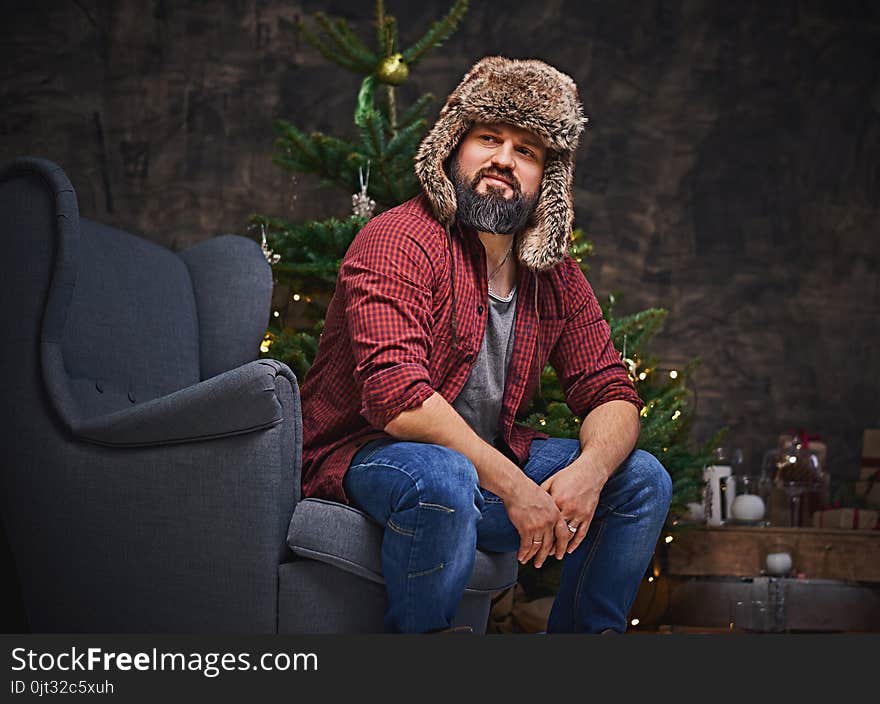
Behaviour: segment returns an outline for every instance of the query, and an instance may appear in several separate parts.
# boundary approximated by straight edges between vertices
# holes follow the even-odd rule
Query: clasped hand
[[[603,484],[595,472],[588,471],[583,465],[573,464],[559,471],[539,485],[526,478],[521,490],[508,502],[507,513],[522,539],[517,558],[523,564],[534,558],[534,566],[539,569],[551,553],[559,560],[576,549],[585,538],[594,514]]]

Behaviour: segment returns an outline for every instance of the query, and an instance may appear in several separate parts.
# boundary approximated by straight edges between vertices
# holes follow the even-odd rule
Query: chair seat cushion
[[[289,527],[287,542],[292,551],[299,556],[325,562],[374,582],[384,583],[381,562],[381,545],[383,528],[364,513],[350,506],[321,499],[308,498],[301,501],[296,505]],[[515,553],[496,553],[477,550],[474,570],[468,585],[467,591],[492,592],[507,588],[517,581],[518,565]]]

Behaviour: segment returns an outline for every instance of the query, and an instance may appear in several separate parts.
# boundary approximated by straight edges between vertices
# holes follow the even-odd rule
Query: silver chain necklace
[[[505,264],[513,248],[513,242],[510,247],[501,262],[489,276],[488,281],[490,283],[495,276]]]

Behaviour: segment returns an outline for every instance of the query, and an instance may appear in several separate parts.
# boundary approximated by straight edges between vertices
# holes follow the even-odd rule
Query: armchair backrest
[[[268,319],[272,288],[271,271],[256,242],[239,236],[217,236],[179,253],[123,231],[79,216],[74,188],[60,167],[46,160],[23,157],[0,169],[0,205],[3,209],[6,255],[12,257],[22,273],[16,280],[4,282],[10,287],[2,306],[12,332],[17,325],[29,328],[34,336],[21,334],[21,345],[39,344],[43,382],[56,410],[69,428],[77,427],[79,421],[163,396],[255,359]],[[19,316],[31,316],[29,323],[15,319]],[[17,354],[5,360],[13,364]]]
[[[111,412],[173,392],[199,382],[199,326],[194,293],[188,269],[182,260],[170,250],[122,231],[83,218],[70,237],[78,236],[75,281],[61,341],[61,353],[72,396],[82,416],[86,418]],[[56,366],[45,373],[63,373]]]
[[[222,235],[208,239],[178,254],[189,270],[198,314],[199,336],[199,360],[202,380],[209,378],[254,360],[259,352],[259,346],[268,325],[273,286],[271,269],[258,244],[252,240],[232,235]]]

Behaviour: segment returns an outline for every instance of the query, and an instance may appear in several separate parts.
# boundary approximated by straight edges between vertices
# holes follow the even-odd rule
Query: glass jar
[[[789,527],[808,527],[812,525],[812,514],[827,504],[829,500],[830,477],[823,469],[819,453],[811,449],[808,443],[793,435],[784,435],[776,448],[768,450],[763,457],[761,483],[770,487],[768,514],[770,524]]]

